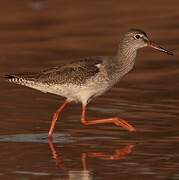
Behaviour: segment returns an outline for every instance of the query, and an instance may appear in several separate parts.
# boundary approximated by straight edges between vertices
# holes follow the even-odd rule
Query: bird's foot
[[[137,131],[136,130],[134,127],[124,120],[117,117],[112,117],[114,118],[101,119],[91,120],[87,120],[83,118],[82,117],[81,122],[85,125],[90,125],[99,124],[112,123],[116,125],[117,126],[119,126],[131,132]]]
[[[126,121],[117,117],[111,119],[113,119],[115,125],[120,126],[129,131],[134,132],[136,131],[136,129]]]

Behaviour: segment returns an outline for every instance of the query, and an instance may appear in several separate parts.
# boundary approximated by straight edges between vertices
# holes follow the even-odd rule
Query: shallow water
[[[145,30],[151,38],[165,47],[174,51],[175,57],[168,56],[150,49],[144,49],[139,52],[134,70],[128,75],[115,87],[103,96],[95,99],[88,107],[88,117],[107,117],[118,116],[127,120],[138,129],[137,133],[130,133],[112,125],[104,125],[85,127],[80,124],[81,105],[72,104],[67,107],[56,127],[53,141],[47,140],[47,134],[52,114],[63,101],[63,98],[48,94],[5,82],[1,77],[0,96],[0,120],[0,150],[0,179],[59,179],[82,180],[105,179],[179,179],[179,113],[178,109],[179,101],[179,64],[178,59],[179,51],[178,1],[174,0],[172,3],[160,0],[156,1],[152,0],[148,2],[140,0],[132,2],[128,0],[121,2],[115,0],[91,1],[48,1],[1,1],[0,12],[0,70],[1,76],[9,72],[34,71],[68,62],[68,59],[84,56],[111,55],[115,53],[120,34],[128,28],[137,27]]]

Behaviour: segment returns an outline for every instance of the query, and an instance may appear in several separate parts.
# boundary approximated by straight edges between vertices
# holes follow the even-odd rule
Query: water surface
[[[88,117],[107,117],[118,116],[127,120],[138,129],[137,133],[130,133],[112,125],[104,125],[85,127],[80,124],[81,105],[77,104],[72,104],[67,107],[56,127],[53,141],[47,140],[47,134],[51,121],[51,116],[64,99],[54,95],[46,94],[24,87],[8,83],[1,78],[0,95],[0,120],[0,150],[0,179],[68,179],[72,180],[117,179],[179,179],[179,120],[178,116],[179,94],[179,70],[178,55],[179,49],[178,0],[170,2],[158,0],[145,1],[139,0],[134,2],[127,0],[122,2],[114,0],[92,1],[47,1],[35,1],[26,0],[22,1],[7,1],[1,2],[0,13],[0,71],[1,77],[8,72],[34,71],[68,62],[68,59],[86,56],[111,55],[115,53],[118,41],[122,32],[131,27],[144,29],[152,39],[174,52],[176,56],[172,57],[150,49],[144,49],[139,52],[135,68],[129,75],[125,76],[119,84],[103,96],[95,99],[88,107]]]

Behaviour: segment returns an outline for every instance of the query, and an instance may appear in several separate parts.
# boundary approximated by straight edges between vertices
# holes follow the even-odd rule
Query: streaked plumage
[[[33,73],[33,72],[24,73],[7,75],[6,77],[12,82],[39,90],[43,92],[47,92],[59,95],[64,96],[70,101],[81,101],[84,105],[90,98],[90,100],[94,97],[101,94],[107,90],[121,78],[125,74],[133,67],[133,63],[125,65],[122,61],[119,61],[119,57],[111,57],[105,56],[107,57],[96,57],[81,59],[68,64]],[[79,97],[84,96],[86,97]]]
[[[64,65],[60,65],[56,67],[37,72],[32,72],[6,75],[6,78],[11,82],[22,85],[39,90],[46,93],[51,93],[66,97],[67,101],[68,102],[74,101],[83,103],[83,108],[85,108],[87,103],[93,99],[93,98],[102,94],[112,87],[115,84],[126,74],[133,68],[135,61],[137,50],[143,47],[150,46],[154,48],[167,53],[172,55],[172,53],[151,42],[144,31],[136,29],[132,29],[124,34],[119,44],[118,53],[114,56],[107,56],[91,57],[74,60],[74,61],[68,64]],[[87,123],[90,124],[111,122],[117,125],[119,125],[129,130],[134,131],[135,129],[125,121],[114,118],[113,119],[100,121],[95,120],[95,123]],[[49,135],[51,136],[53,131],[54,125],[50,131]],[[86,123],[85,119],[82,118],[82,123]],[[60,111],[65,107],[66,103],[64,103],[63,107]],[[56,122],[56,116],[52,119]],[[82,117],[85,115],[82,113]],[[56,113],[59,114],[59,112]]]

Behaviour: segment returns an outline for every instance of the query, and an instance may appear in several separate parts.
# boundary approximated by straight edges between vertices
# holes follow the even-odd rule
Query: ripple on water
[[[55,133],[53,137],[53,142],[55,143],[68,144],[73,143],[77,143],[81,141],[89,140],[93,141],[98,140],[108,140],[108,139],[112,140],[119,139],[119,137],[103,136],[73,136],[67,133]],[[42,133],[40,134],[22,134],[8,135],[4,135],[0,136],[0,142],[35,142],[44,143],[48,143],[48,138],[46,133]]]

